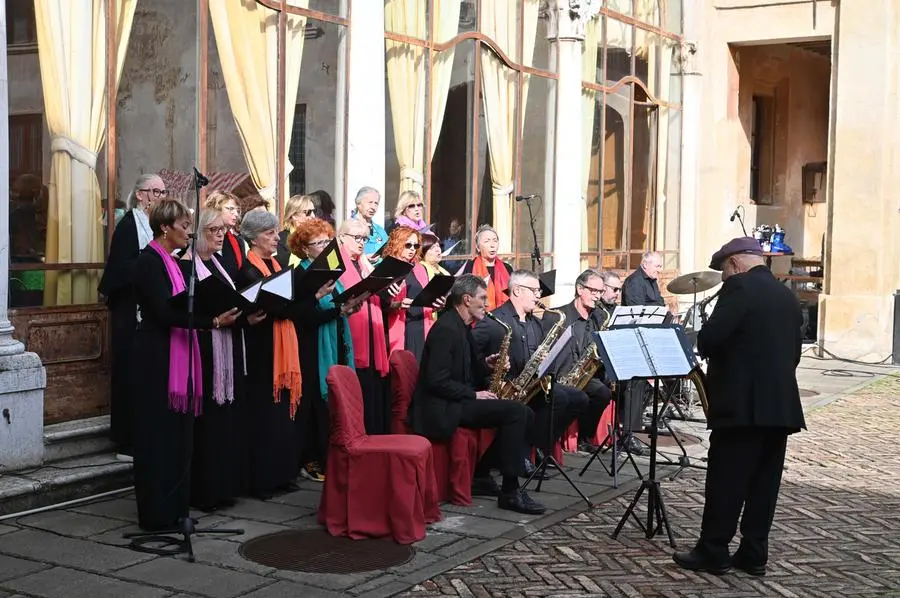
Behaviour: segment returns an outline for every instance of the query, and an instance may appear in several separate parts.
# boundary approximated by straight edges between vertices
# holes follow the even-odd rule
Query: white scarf
[[[149,222],[149,217],[141,208],[134,208],[132,212],[134,216],[136,224],[138,240],[138,247],[140,251],[145,248],[153,238],[152,231]]]

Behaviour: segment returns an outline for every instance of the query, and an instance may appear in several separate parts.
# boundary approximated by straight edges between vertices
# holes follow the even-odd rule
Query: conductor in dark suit
[[[523,452],[533,416],[527,405],[514,401],[500,401],[493,393],[486,390],[497,355],[484,358],[477,351],[471,328],[472,323],[484,318],[487,299],[487,283],[478,276],[467,274],[456,278],[447,301],[448,307],[432,327],[424,345],[417,385],[409,409],[409,420],[415,433],[437,441],[448,441],[458,427],[497,429],[497,435],[489,453],[496,449],[499,454],[499,469],[503,477],[498,499],[499,508],[529,514],[541,514],[546,509],[519,487],[518,479],[524,472]]]
[[[801,352],[801,312],[797,299],[766,267],[758,243],[750,237],[740,237],[729,242],[713,255],[709,268],[722,271],[723,284],[715,310],[698,335],[698,350],[708,359],[707,390],[709,399],[708,426],[711,431],[703,517],[700,538],[692,551],[673,555],[675,562],[682,568],[720,574],[727,572],[732,566],[754,575],[764,575],[768,556],[768,537],[775,511],[785,457],[787,437],[805,427],[796,374]],[[729,559],[729,544],[735,534],[739,516],[742,539],[736,552]]]

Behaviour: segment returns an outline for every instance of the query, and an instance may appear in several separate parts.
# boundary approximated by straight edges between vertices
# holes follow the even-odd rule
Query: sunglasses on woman
[[[408,242],[403,245],[407,249],[417,249],[421,246],[419,245],[421,244]]]

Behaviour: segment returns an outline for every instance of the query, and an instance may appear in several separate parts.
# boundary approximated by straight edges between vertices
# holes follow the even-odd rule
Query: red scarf
[[[508,289],[509,283],[509,274],[501,260],[495,258],[493,277],[490,277],[488,268],[484,260],[481,256],[477,256],[473,261],[472,273],[486,281],[488,286],[487,311],[492,311],[501,306],[509,300],[509,296],[504,292]]]
[[[407,310],[401,309],[394,309],[389,311],[388,318],[389,340],[390,344],[389,353],[405,349],[405,333]],[[428,272],[421,263],[417,263],[411,272],[423,289],[429,282]],[[424,331],[426,339],[430,329],[434,322],[432,315],[434,309],[429,307],[423,307]],[[408,285],[404,285],[400,292],[393,300],[399,302],[406,298]]]
[[[240,241],[236,237],[231,231],[227,231],[225,237],[231,246],[234,253],[237,266],[237,269],[240,270],[242,266],[243,259],[242,250],[241,252]]]
[[[374,367],[382,377],[388,374],[388,361],[381,304],[379,296],[374,295],[369,297],[359,310],[347,317],[353,342],[354,364],[357,369],[370,367],[372,357],[374,357]],[[368,263],[368,259],[362,256],[357,260],[353,260],[342,246],[341,248],[342,256],[347,267],[339,280],[346,290],[359,282],[372,271],[372,266]],[[374,356],[370,356],[369,348],[370,320],[373,337]],[[359,263],[362,276],[357,270],[351,262]],[[371,321],[368,317],[371,312]]]

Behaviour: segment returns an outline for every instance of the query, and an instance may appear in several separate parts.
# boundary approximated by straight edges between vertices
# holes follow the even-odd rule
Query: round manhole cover
[[[800,389],[799,391],[801,399],[802,398],[808,398],[816,396],[819,394],[817,391],[806,389]]]
[[[657,438],[657,444],[661,447],[677,447],[678,445],[676,441],[671,434],[665,433],[666,434],[660,433]],[[701,439],[696,436],[684,433],[678,432],[678,438],[684,446],[689,446],[699,444],[701,443]],[[635,435],[644,443],[648,445],[650,444],[650,439],[648,434],[644,433],[640,433]]]
[[[244,558],[262,565],[282,570],[322,573],[344,574],[384,569],[401,565],[411,560],[415,553],[412,547],[397,544],[393,541],[381,539],[353,540],[348,538],[331,536],[323,530],[290,530],[261,536],[248,541],[241,546],[240,553]]]

